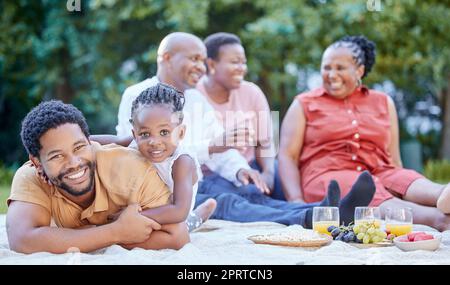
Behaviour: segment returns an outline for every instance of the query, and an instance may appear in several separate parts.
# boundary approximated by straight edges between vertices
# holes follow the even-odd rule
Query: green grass
[[[6,201],[7,197],[8,198],[10,191],[10,187],[6,185],[0,185],[0,214],[5,214],[7,210]]]
[[[432,181],[443,184],[446,184],[450,182],[450,161],[446,160],[435,160],[433,161],[429,161],[426,165],[424,171],[424,173],[425,177],[426,177]]]

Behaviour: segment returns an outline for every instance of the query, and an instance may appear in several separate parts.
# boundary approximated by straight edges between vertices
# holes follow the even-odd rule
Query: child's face
[[[173,154],[179,142],[184,136],[185,130],[185,126],[180,123],[178,114],[173,113],[169,106],[163,105],[157,105],[155,106],[144,106],[137,112],[133,121],[133,135],[143,156],[144,156],[152,162],[162,162]]]

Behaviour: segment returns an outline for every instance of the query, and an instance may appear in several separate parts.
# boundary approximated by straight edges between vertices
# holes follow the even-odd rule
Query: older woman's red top
[[[377,205],[384,201],[393,197],[389,191],[403,195],[414,180],[423,176],[416,172],[394,166],[388,148],[391,141],[390,122],[387,95],[381,92],[370,90],[363,86],[358,88],[349,96],[344,99],[338,99],[328,95],[323,87],[297,96],[296,100],[300,100],[306,119],[306,127],[303,146],[298,162],[304,199],[308,202],[319,201],[325,196],[328,183],[332,179],[336,179],[341,187],[341,197],[346,194],[361,171],[368,170],[374,177],[377,189],[372,205]]]

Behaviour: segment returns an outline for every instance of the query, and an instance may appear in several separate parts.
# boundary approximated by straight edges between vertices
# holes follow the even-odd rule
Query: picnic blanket
[[[88,254],[73,252],[64,254],[38,253],[27,255],[14,252],[9,250],[5,226],[5,216],[0,214],[0,264],[81,264],[85,265],[94,264],[139,264],[162,265],[275,265],[280,265],[353,264],[450,264],[450,231],[442,232],[442,243],[440,248],[435,252],[423,251],[404,252],[395,246],[379,248],[359,249],[346,243],[334,241],[329,245],[318,248],[311,248],[289,247],[255,244],[246,238],[252,235],[273,233],[285,230],[286,226],[270,222],[240,223],[217,220],[209,220],[197,231],[191,234],[191,242],[179,250],[152,250],[134,249],[130,251],[115,245]],[[415,225],[414,230],[428,231],[433,229],[425,226]],[[290,226],[296,228],[301,226]]]

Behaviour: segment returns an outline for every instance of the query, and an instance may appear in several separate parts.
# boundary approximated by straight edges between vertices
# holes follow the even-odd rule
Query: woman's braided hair
[[[375,51],[375,47],[376,47],[375,43],[369,40],[365,36],[359,35],[361,36],[346,36],[331,45],[332,48],[344,47],[348,48],[351,52],[354,59],[358,66],[363,65],[365,67],[363,76],[361,77],[363,78],[370,72],[372,68],[375,63],[375,58],[376,56]]]

